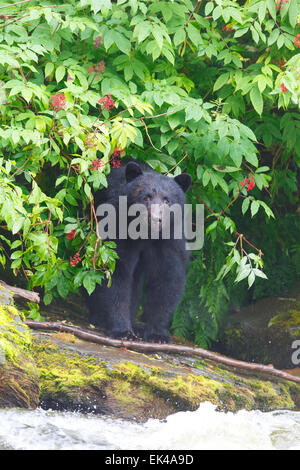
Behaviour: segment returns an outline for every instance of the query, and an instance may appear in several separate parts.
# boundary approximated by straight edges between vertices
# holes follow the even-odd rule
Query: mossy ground
[[[293,409],[300,404],[300,385],[291,382],[262,380],[255,375],[243,376],[219,366],[215,363],[191,357],[164,355],[149,355],[87,343],[67,333],[32,333],[22,322],[22,318],[14,306],[9,304],[0,307],[0,346],[4,360],[0,364],[0,406],[42,407],[63,410],[74,410],[107,414],[143,421],[151,417],[159,419],[177,411],[195,410],[202,401],[209,401],[217,405],[219,410],[260,409],[264,410],[283,409]]]
[[[29,329],[25,326],[19,313],[13,305],[0,305],[0,407],[18,406],[29,408],[35,408],[38,404],[38,378],[36,369],[31,356],[32,339]]]
[[[208,375],[212,370],[212,366],[203,361],[201,373],[196,372],[176,373],[176,364],[171,374],[164,367],[156,366],[150,367],[143,363],[143,355],[135,353],[135,359],[138,363],[124,360],[117,363],[108,362],[89,355],[77,353],[68,347],[60,348],[51,339],[46,341],[38,341],[34,343],[34,355],[40,378],[40,402],[43,407],[60,409],[77,410],[116,415],[132,419],[143,420],[150,418],[162,418],[173,412],[197,409],[201,402],[209,401],[217,405],[220,410],[258,409],[267,410],[282,408],[289,409],[295,408],[295,403],[292,397],[300,393],[300,386],[293,384],[293,394],[288,383],[279,384],[269,381],[243,378],[218,367],[213,367],[213,378]],[[64,339],[71,343],[73,338],[68,337]],[[171,371],[173,364],[168,364]]]
[[[273,297],[262,299],[252,304],[242,308],[239,313],[230,316],[228,323],[215,346],[222,353],[241,360],[266,364],[273,364],[275,368],[284,369],[288,369],[296,367],[292,360],[293,350],[292,345],[293,341],[300,338],[300,305],[299,282],[297,285],[283,297]]]

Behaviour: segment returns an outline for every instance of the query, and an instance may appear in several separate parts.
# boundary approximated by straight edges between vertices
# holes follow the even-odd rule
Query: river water
[[[205,402],[201,404],[198,410],[193,412],[180,412],[172,415],[162,421],[151,419],[143,424],[129,422],[121,419],[67,412],[47,411],[39,409],[35,410],[5,409],[0,409],[0,449],[45,449],[126,450],[138,450],[142,449],[159,450],[232,449],[300,449],[300,411],[280,411],[264,413],[260,411],[218,412],[212,403]]]

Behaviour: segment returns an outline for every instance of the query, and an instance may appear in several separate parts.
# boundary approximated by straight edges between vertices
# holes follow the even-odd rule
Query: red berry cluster
[[[71,230],[66,236],[67,239],[71,239],[70,240],[75,238],[76,230],[74,231],[75,230]]]
[[[94,44],[95,48],[101,47],[100,46],[102,43],[102,36],[100,35],[98,36],[94,39]]]
[[[50,104],[55,111],[61,110],[61,109],[65,108],[66,103],[66,99],[63,93],[59,93],[50,97]]]
[[[119,158],[121,155],[122,151],[119,147],[115,147],[112,156],[113,154],[113,157]]]
[[[284,70],[286,62],[285,59],[273,59],[273,63],[277,65],[278,65],[281,70]]]
[[[294,47],[299,48],[300,48],[300,33],[296,35],[295,38]]]
[[[101,160],[97,158],[96,159],[92,161],[92,163],[89,168],[93,170],[97,170],[102,166],[104,165],[104,162]]]
[[[230,34],[233,30],[231,26],[228,26],[225,24],[222,29],[222,31],[228,31]]]
[[[275,0],[275,5],[276,9],[280,10],[279,11],[283,8],[284,4],[290,3],[289,2],[289,0]]]
[[[100,78],[100,76],[104,74],[105,68],[105,64],[103,60],[94,66],[90,65],[88,71],[89,74],[91,74],[95,73],[98,78]]]
[[[120,168],[121,165],[121,161],[117,159],[118,160],[113,160],[112,163],[113,168]]]
[[[100,104],[110,112],[111,111],[111,107],[114,107],[115,105],[114,101],[111,97],[111,94],[108,94],[98,100],[99,105]]]
[[[280,87],[282,91],[282,92],[286,92],[288,90],[284,84],[282,82],[280,86]]]
[[[70,257],[70,266],[72,266],[72,267],[77,265],[81,260],[79,253],[78,252],[73,256],[75,257]]]
[[[251,180],[247,177],[246,176],[242,182],[240,182],[241,187],[246,186],[246,191],[249,191],[253,189],[255,185],[255,181],[254,180],[255,178],[253,174],[251,181],[249,181]]]

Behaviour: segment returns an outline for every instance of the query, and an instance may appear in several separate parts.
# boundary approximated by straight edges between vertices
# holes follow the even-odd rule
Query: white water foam
[[[0,410],[0,449],[73,449],[138,450],[142,449],[159,450],[228,449],[300,449],[300,412],[288,411],[280,411],[265,413],[258,411],[218,412],[212,403],[205,402],[201,404],[198,410],[193,412],[179,412],[162,421],[151,419],[144,424],[134,423],[118,419],[92,415],[85,415],[77,413],[36,410],[4,409]]]

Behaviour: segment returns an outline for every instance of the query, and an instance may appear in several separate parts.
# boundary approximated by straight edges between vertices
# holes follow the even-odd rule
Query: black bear
[[[183,294],[185,283],[188,254],[183,233],[183,224],[175,238],[174,217],[170,210],[170,228],[168,237],[162,237],[163,217],[166,208],[174,204],[182,209],[185,202],[185,194],[191,183],[191,176],[184,173],[173,178],[159,174],[144,163],[131,161],[112,171],[108,176],[108,188],[95,194],[95,207],[101,208],[105,204],[111,204],[116,211],[116,232],[108,237],[116,242],[116,250],[119,257],[110,288],[105,285],[97,286],[89,301],[91,323],[105,328],[108,335],[117,338],[135,339],[139,335],[134,321],[143,296],[145,300],[143,315],[145,326],[142,336],[145,341],[154,342],[171,342],[168,332],[174,312]],[[126,196],[129,208],[136,204],[145,209],[147,217],[147,232],[146,237],[135,238],[122,235],[119,228],[120,215],[119,213],[121,196]],[[127,224],[133,220],[129,213]]]

